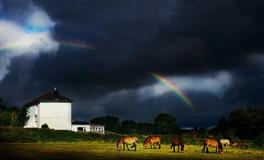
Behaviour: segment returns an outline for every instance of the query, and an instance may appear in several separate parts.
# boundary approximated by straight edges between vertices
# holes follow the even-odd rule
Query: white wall
[[[72,131],[76,132],[79,130],[76,128],[81,127],[83,127],[84,129],[84,126],[86,131],[84,132],[90,132],[90,125],[88,124],[72,124]]]
[[[32,106],[28,108],[28,114],[29,118],[26,125],[25,124],[24,128],[35,128],[37,127],[37,123],[38,117],[37,118],[38,113],[37,115],[38,110],[38,106],[36,105],[34,106]]]
[[[71,112],[72,108],[71,103],[64,102],[66,103],[60,102],[41,102],[39,105],[39,111],[38,109],[39,115],[39,123],[37,127],[40,128],[41,128],[42,125],[46,123],[49,127],[50,129],[65,130],[71,130]]]
[[[90,128],[91,132],[97,133],[104,134],[104,126],[100,125],[96,125],[92,124],[91,126],[91,130]]]

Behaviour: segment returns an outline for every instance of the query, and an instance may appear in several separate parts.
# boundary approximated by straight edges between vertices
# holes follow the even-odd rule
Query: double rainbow
[[[190,99],[184,92],[184,91],[181,90],[179,86],[178,86],[173,82],[167,78],[158,73],[153,72],[149,73],[157,80],[167,87],[181,99],[189,108],[193,109],[193,104]]]

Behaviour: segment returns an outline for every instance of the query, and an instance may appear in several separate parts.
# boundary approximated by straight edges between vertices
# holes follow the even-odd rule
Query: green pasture
[[[166,160],[175,159],[183,160],[187,159],[208,160],[223,160],[227,159],[234,160],[259,160],[264,159],[264,151],[255,149],[238,149],[228,148],[224,150],[224,154],[206,153],[201,153],[202,145],[186,145],[184,153],[171,152],[170,144],[162,145],[160,150],[158,149],[144,149],[141,142],[137,147],[137,151],[117,151],[115,147],[115,143],[111,142],[97,141],[84,141],[82,142],[49,142],[27,143],[10,143],[0,144],[0,159],[3,160],[33,159],[44,160],[49,160],[58,159],[62,160],[67,159],[83,159],[106,160],[110,160],[114,159],[125,160],[129,159],[138,160],[162,159]],[[216,150],[210,147],[209,151],[213,152]]]

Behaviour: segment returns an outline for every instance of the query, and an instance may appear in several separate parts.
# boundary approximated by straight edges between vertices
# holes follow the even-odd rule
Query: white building
[[[104,125],[95,124],[91,124],[84,122],[73,122],[72,125],[72,131],[79,132],[92,132],[102,134],[104,134]]]
[[[73,100],[69,98],[60,95],[56,88],[52,91],[47,93],[40,96],[36,98],[24,105],[26,107],[28,107],[28,113],[29,119],[27,123],[24,127],[25,128],[41,128],[43,124],[47,124],[50,129],[61,130],[69,130],[76,131],[93,132],[100,133],[104,134],[104,126],[102,125],[86,124],[72,124],[72,104]],[[96,126],[95,128],[93,127]],[[82,130],[80,129],[83,128]]]

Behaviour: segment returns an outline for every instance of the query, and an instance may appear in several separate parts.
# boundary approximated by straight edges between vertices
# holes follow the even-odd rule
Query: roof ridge
[[[67,97],[60,95],[56,89],[56,93],[53,91],[47,92],[37,97],[25,104],[22,106],[26,106],[29,107],[37,104],[44,101],[45,102],[49,101],[52,102],[72,102],[73,100]]]

